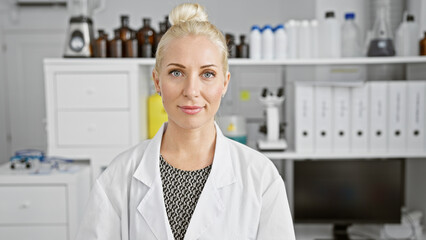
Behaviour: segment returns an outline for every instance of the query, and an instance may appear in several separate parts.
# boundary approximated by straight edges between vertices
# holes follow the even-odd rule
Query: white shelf
[[[323,65],[352,65],[375,64],[392,64],[415,63],[426,63],[426,56],[415,56],[411,57],[377,57],[345,58],[321,59],[297,59],[275,60],[263,60],[241,59],[229,59],[229,66],[249,66],[253,65],[260,66],[285,66]],[[49,58],[44,60],[45,63],[54,64],[68,64],[72,63],[81,64],[97,62],[101,64],[128,64],[130,63],[142,65],[155,65],[155,58],[77,58]]]
[[[310,153],[299,153],[292,151],[287,151],[283,152],[261,152],[266,156],[271,159],[276,160],[282,159],[283,160],[289,159],[293,160],[316,159],[355,159],[362,158],[366,159],[371,158],[414,158],[426,158],[426,152],[420,153],[405,152],[395,153],[384,152],[366,153],[360,153],[356,152],[350,153],[332,153],[328,152],[320,153],[316,152]]]

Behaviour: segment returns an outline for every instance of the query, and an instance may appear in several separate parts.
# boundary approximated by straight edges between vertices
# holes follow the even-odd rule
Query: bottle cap
[[[407,22],[408,21],[414,22],[415,18],[414,19],[414,15],[408,14],[406,18]]]
[[[335,16],[333,11],[327,11],[325,14],[325,18],[334,18]]]
[[[276,26],[273,30],[274,32],[278,30],[279,29],[284,29],[284,25],[282,24],[280,24]]]
[[[251,31],[255,30],[259,30],[260,32],[260,27],[257,25],[253,25],[251,29]]]
[[[268,29],[272,30],[272,27],[269,25],[265,25],[262,29],[261,31],[263,32],[264,31]]]
[[[345,14],[345,19],[347,20],[351,19],[355,19],[355,13],[351,12],[349,12]]]

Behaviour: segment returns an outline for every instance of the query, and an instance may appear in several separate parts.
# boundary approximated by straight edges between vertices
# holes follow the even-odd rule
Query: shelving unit
[[[44,59],[45,68],[47,115],[48,143],[48,154],[63,156],[79,159],[90,159],[92,167],[92,180],[98,175],[118,153],[136,144],[147,137],[146,132],[147,127],[146,114],[146,99],[150,92],[151,71],[155,63],[155,59],[60,59]],[[307,76],[299,77],[299,73],[304,74],[306,70],[314,68],[323,69],[340,66],[345,67],[395,64],[405,66],[405,76],[407,80],[421,79],[425,80],[426,72],[426,56],[415,57],[385,57],[363,58],[317,59],[261,60],[243,59],[228,59],[233,82],[250,82],[249,87],[258,89],[262,83],[273,88],[282,85],[288,85],[290,89],[286,89],[285,114],[288,125],[286,131],[286,138],[290,142],[288,150],[283,152],[265,152],[265,155],[274,160],[332,159],[375,158],[426,158],[426,150],[420,153],[406,152],[391,153],[387,152],[349,152],[345,153],[327,152],[300,153],[293,150],[292,142],[294,138],[293,101],[294,94],[291,89],[291,85]],[[117,131],[108,132],[109,127],[96,122],[102,119],[100,112],[109,116],[117,116],[121,122],[126,122],[128,128]],[[229,108],[237,108],[241,111],[249,111],[252,117],[262,118],[262,111],[260,103],[255,103],[257,98],[252,97],[252,102],[242,107],[234,99],[234,104],[224,104]],[[117,94],[121,90],[119,98],[122,104],[114,107],[114,102],[108,101],[108,105],[105,101]],[[76,138],[68,129],[79,131],[86,136],[83,140]],[[238,92],[234,89],[234,93],[226,94],[238,100]],[[121,82],[116,79],[122,79],[126,86],[115,88]],[[73,96],[79,99],[77,106],[73,105]],[[110,125],[116,127],[125,127],[111,122]],[[109,85],[105,85],[103,81],[109,77]],[[107,132],[105,136],[98,132],[103,129]],[[268,78],[275,78],[274,82],[267,82]],[[93,119],[86,121],[83,115]],[[90,87],[86,87],[86,82],[91,82]],[[67,101],[58,103],[59,98]],[[309,76],[315,76],[315,70]],[[74,117],[74,113],[83,113]],[[253,91],[253,97],[257,93]],[[124,132],[124,135],[116,135]],[[230,100],[225,97],[224,101]]]

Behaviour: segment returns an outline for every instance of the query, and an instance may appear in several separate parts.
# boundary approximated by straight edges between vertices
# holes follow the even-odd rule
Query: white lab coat
[[[295,236],[284,183],[273,163],[263,155],[244,145],[224,137],[216,124],[217,134],[215,152],[212,168],[201,194],[185,235],[185,240],[200,239],[224,240],[229,239],[279,239],[294,240]],[[98,239],[103,240],[174,239],[168,220],[163,199],[163,194],[159,166],[160,147],[163,133],[167,125],[165,124],[152,140],[147,140],[119,155],[97,180],[93,187],[86,211],[77,236],[77,240],[87,240]]]

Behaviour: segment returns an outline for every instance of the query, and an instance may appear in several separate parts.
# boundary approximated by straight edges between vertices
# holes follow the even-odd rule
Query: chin
[[[195,117],[196,118],[191,118],[179,119],[178,121],[174,121],[170,119],[169,118],[169,122],[174,122],[171,124],[174,124],[180,127],[181,128],[188,130],[198,129],[209,125],[210,124],[214,125],[214,119],[202,119]]]

